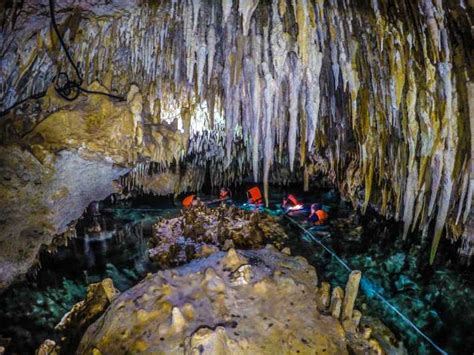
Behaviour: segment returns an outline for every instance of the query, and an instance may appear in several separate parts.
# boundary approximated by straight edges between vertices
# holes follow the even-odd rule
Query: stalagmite
[[[331,298],[330,293],[330,284],[327,282],[322,282],[321,285],[320,289],[318,291],[317,304],[318,302],[318,308],[322,311],[326,310],[329,307]]]
[[[342,304],[344,297],[344,291],[339,287],[335,287],[332,292],[330,303],[330,309],[331,315],[335,318],[339,319],[341,315],[342,305]]]
[[[271,2],[223,0],[219,2],[196,0],[175,0],[155,5],[126,6],[125,12],[104,4],[109,12],[92,8],[81,12],[77,25],[68,20],[72,7],[62,6],[57,20],[67,35],[65,40],[74,61],[79,63],[86,87],[97,81],[111,94],[128,93],[127,104],[133,118],[134,142],[126,146],[127,156],[113,155],[113,162],[132,168],[139,161],[152,161],[173,168],[173,174],[187,171],[175,188],[176,193],[201,186],[207,175],[212,186],[237,183],[252,175],[255,181],[264,181],[266,198],[269,183],[284,184],[311,180],[314,174],[322,173],[347,197],[362,204],[363,213],[370,205],[404,223],[404,236],[418,228],[425,236],[434,225],[431,262],[444,231],[459,230],[468,222],[472,200],[471,153],[466,148],[472,135],[467,117],[470,108],[468,89],[472,74],[463,28],[449,24],[455,18],[464,25],[468,13],[461,4],[424,0],[413,6],[402,3],[371,2],[366,13],[356,4],[336,1],[279,0]],[[26,1],[18,15],[21,27],[6,28],[2,35],[6,44],[2,69],[5,74],[0,89],[2,110],[33,93],[47,89],[58,69],[58,62],[71,78],[74,73],[62,51],[57,52],[48,28],[50,19],[43,12],[30,17],[31,7]],[[45,117],[44,126],[56,116],[78,106],[49,94],[39,101],[30,100],[6,115],[1,132],[4,142],[14,141],[33,128],[20,142],[26,146],[38,143],[32,138],[41,136],[43,149],[78,149],[79,141],[59,139],[35,124]],[[131,190],[143,183],[143,175],[134,174],[124,181]],[[98,102],[98,96],[81,93],[82,108]],[[108,100],[110,127],[117,120],[111,111],[123,104]],[[24,29],[30,29],[36,36],[24,36]],[[93,150],[94,144],[87,144],[80,149]],[[188,146],[188,136],[196,145]],[[11,18],[11,7],[6,10]]]
[[[352,271],[349,276],[346,286],[344,294],[344,299],[341,318],[342,321],[347,320],[352,320],[353,314],[354,306],[358,291],[361,278],[361,271]]]

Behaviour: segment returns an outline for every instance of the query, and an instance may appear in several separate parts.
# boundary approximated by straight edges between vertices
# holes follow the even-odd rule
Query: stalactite
[[[269,190],[268,186],[269,180],[269,173],[273,158],[273,143],[272,124],[274,108],[274,101],[275,97],[274,93],[275,89],[275,81],[270,71],[266,62],[262,62],[262,70],[265,82],[264,97],[264,132],[265,136],[264,141],[264,167],[263,171],[264,193],[265,200],[267,207],[269,202]]]
[[[69,28],[67,22],[68,6],[61,10],[58,21],[65,26],[66,40],[88,84],[98,80],[113,93],[128,92],[133,82],[138,88],[126,104],[133,113],[137,149],[130,161],[154,160],[170,168],[173,161],[198,167],[194,178],[201,182],[205,165],[196,159],[205,159],[214,167],[211,184],[230,183],[252,173],[256,182],[263,178],[267,198],[269,181],[286,183],[307,171],[322,171],[352,199],[362,190],[364,211],[370,204],[403,221],[405,237],[418,226],[426,235],[430,222],[435,223],[432,260],[446,223],[467,223],[473,191],[470,155],[465,153],[471,134],[467,128],[467,82],[472,80],[472,65],[462,66],[469,61],[459,28],[449,25],[449,19],[467,15],[460,4],[428,0],[388,4],[385,0],[371,1],[370,5],[332,0],[231,1],[174,0],[160,3],[153,8],[146,5],[130,7],[125,11],[96,12],[93,8],[81,14],[79,28]],[[51,39],[47,15],[36,13],[23,21],[35,36],[26,36],[20,28],[3,32],[4,43],[13,43],[4,53],[0,94],[4,106],[46,87],[54,75],[58,64],[73,77],[72,69],[64,65],[65,56]],[[171,140],[160,136],[163,130],[177,131],[178,122],[182,122],[183,140],[187,140],[199,115],[209,116],[199,138],[192,136],[189,142],[180,142],[171,153],[166,146]],[[25,131],[39,118],[32,107],[15,110],[19,119],[10,125]],[[46,116],[58,107],[44,102],[41,115]],[[131,173],[126,186],[134,187],[141,178]],[[175,111],[179,119],[169,119]]]
[[[289,162],[290,166],[290,170],[293,171],[296,149],[297,128],[298,106],[299,95],[301,75],[301,71],[299,62],[295,59],[289,61],[289,109],[288,107],[290,119],[289,124],[288,140]]]
[[[259,2],[259,0],[239,0],[239,13],[241,14],[242,18],[242,25],[243,33],[246,37],[248,35],[250,24],[250,20]]]

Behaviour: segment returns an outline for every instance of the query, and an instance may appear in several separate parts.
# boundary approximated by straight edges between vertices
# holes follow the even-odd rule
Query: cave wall
[[[47,90],[45,97],[29,101],[1,117],[1,138],[4,145],[26,147],[39,159],[64,150],[73,151],[92,161],[105,160],[128,169],[142,162],[156,162],[169,174],[169,166],[178,162],[199,168],[194,178],[189,173],[172,188],[176,191],[198,188],[204,177],[203,171],[210,168],[212,182],[216,185],[233,181],[249,173],[257,180],[280,182],[296,176],[309,179],[322,171],[344,194],[364,210],[370,204],[378,208],[381,213],[405,222],[405,234],[418,227],[433,240],[432,261],[443,230],[451,238],[459,238],[469,217],[473,189],[469,109],[473,106],[472,90],[467,89],[472,81],[472,2],[421,0],[417,1],[249,0],[232,1],[172,0],[158,3],[145,1],[56,1],[56,17],[60,30],[84,80],[83,87],[124,96],[123,102],[102,96],[81,94],[76,101],[65,101],[54,92],[51,81],[60,70],[73,77],[77,76],[51,27],[47,1],[37,0],[19,4],[4,3],[2,15],[2,47],[0,93],[3,110],[24,97]],[[137,169],[128,181],[144,175],[143,170]]]

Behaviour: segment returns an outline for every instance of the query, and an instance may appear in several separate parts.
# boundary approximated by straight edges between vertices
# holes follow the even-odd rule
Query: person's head
[[[314,203],[316,204],[313,204],[315,212],[316,211],[320,210],[322,209],[322,205],[319,203]]]
[[[227,190],[225,187],[221,187],[220,190],[221,193],[225,193]]]

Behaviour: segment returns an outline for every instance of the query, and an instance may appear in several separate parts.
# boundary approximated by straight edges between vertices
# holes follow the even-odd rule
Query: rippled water
[[[10,349],[20,353],[32,353],[43,339],[58,337],[53,328],[69,308],[84,297],[86,285],[108,277],[112,278],[117,288],[123,291],[134,285],[148,272],[156,270],[146,259],[146,244],[151,232],[151,224],[158,216],[172,217],[179,211],[171,200],[163,198],[142,198],[120,204],[102,204],[100,215],[94,208],[80,220],[77,226],[78,238],[52,256],[44,252],[41,257],[42,267],[36,278],[16,285],[0,297],[0,312],[1,336],[13,338]],[[333,195],[320,193],[306,196],[305,202],[322,201],[331,209],[331,225],[328,230],[315,235],[329,248],[333,250],[353,269],[360,269],[371,282],[373,287],[411,320],[440,346],[451,354],[472,354],[474,349],[474,338],[471,333],[474,325],[474,290],[472,268],[460,267],[453,264],[452,252],[455,248],[446,243],[440,247],[446,252],[438,257],[440,264],[433,267],[427,266],[428,255],[427,246],[415,235],[408,237],[413,239],[408,243],[400,239],[400,226],[394,223],[377,221],[374,216],[349,218],[353,212],[346,204],[339,201]],[[347,272],[333,256],[289,224],[286,220],[281,220],[291,235],[289,243],[293,253],[305,256],[317,269],[320,280],[327,280],[334,286],[344,286],[347,279]],[[358,306],[364,314],[380,318],[403,340],[411,353],[436,353],[433,347],[418,335],[389,308],[378,300],[360,291]],[[273,192],[273,203],[279,203],[283,195],[283,189]],[[296,217],[300,222],[305,223],[305,216]]]

